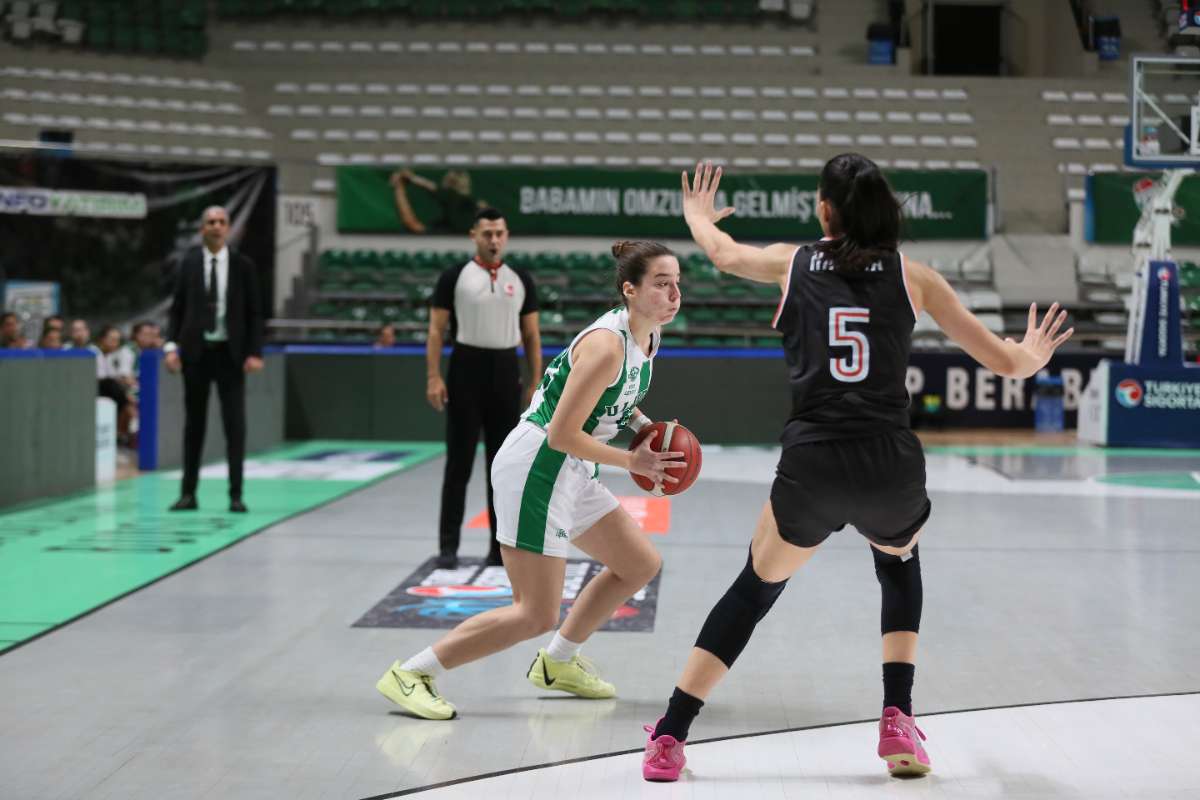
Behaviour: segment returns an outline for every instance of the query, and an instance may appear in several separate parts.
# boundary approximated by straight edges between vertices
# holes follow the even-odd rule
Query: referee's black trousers
[[[456,344],[450,357],[447,380],[448,397],[446,438],[447,454],[442,491],[439,530],[440,553],[456,553],[459,547],[467,487],[472,471],[481,428],[484,436],[486,457],[487,504],[491,536],[490,553],[499,556],[499,546],[495,539],[496,522],[490,473],[493,460],[507,435],[517,424],[520,413],[520,370],[516,349],[488,349]]]
[[[229,497],[239,499],[242,495],[246,431],[245,416],[245,375],[241,364],[235,363],[227,342],[207,343],[199,356],[184,359],[182,363],[185,414],[183,472],[181,493],[191,495],[196,492],[206,430],[208,404],[212,383],[216,383],[226,442]]]

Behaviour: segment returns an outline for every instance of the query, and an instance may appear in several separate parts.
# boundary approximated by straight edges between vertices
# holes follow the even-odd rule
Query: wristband
[[[635,417],[631,417],[628,423],[627,427],[635,434],[639,432],[644,428],[652,424],[652,421],[644,413],[640,413]]]
[[[164,354],[168,354],[176,352],[178,348],[177,344],[173,342],[168,342],[164,344],[163,349]]]

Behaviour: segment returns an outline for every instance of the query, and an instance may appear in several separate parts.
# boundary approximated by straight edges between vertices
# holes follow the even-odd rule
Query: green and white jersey
[[[659,347],[661,334],[658,329],[652,332],[650,342],[651,355],[647,356],[642,352],[630,330],[628,310],[622,306],[609,311],[582,331],[572,340],[571,344],[550,362],[529,407],[521,418],[545,429],[549,424],[565,386],[572,367],[571,355],[574,347],[584,335],[599,329],[611,331],[621,338],[624,348],[624,359],[621,370],[615,381],[606,389],[581,429],[601,442],[608,442],[626,425],[635,406],[643,400],[650,386],[653,356]]]

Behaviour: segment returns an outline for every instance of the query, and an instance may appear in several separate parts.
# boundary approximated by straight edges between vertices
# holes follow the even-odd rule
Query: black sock
[[[911,716],[911,695],[916,665],[904,662],[883,662],[884,707],[895,706],[906,715]]]
[[[705,702],[676,687],[670,699],[666,713],[657,725],[652,738],[657,738],[662,735],[669,735],[681,742],[686,741],[691,724]]]

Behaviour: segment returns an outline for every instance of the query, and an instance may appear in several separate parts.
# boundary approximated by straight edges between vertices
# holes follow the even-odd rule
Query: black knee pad
[[[712,609],[696,641],[696,646],[711,653],[721,660],[727,667],[731,667],[748,642],[755,626],[771,608],[787,584],[787,580],[773,583],[764,581],[753,571],[752,555],[732,585]]]
[[[904,631],[918,632],[922,610],[923,592],[918,545],[915,545],[906,558],[883,553],[871,546],[876,572],[882,591],[881,616],[881,633]]]

